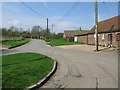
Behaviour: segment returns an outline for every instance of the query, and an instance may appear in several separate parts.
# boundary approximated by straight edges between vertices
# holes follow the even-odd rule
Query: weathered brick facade
[[[87,32],[89,30],[67,30],[66,32],[65,30],[63,36],[64,40],[71,42],[74,42],[74,37],[75,35],[79,35],[79,34]]]
[[[86,36],[81,36],[77,37],[77,41],[83,43],[88,43],[88,35],[84,35]]]
[[[98,35],[99,46],[100,45],[111,46],[109,45],[116,47],[120,47],[120,41],[117,40],[117,34],[120,33],[120,32],[115,32],[111,33],[102,33]],[[80,42],[88,44],[95,44],[95,35],[93,34],[88,34],[90,35],[78,36],[77,37],[77,41]],[[112,41],[109,41],[108,38],[108,34],[112,34]],[[119,36],[119,38],[120,38],[120,37]]]
[[[98,24],[98,34],[99,32],[98,37],[99,45],[111,46],[120,47],[120,15],[100,22]],[[96,30],[95,25],[92,29],[87,32],[83,33],[85,34],[80,33],[79,35],[76,35],[78,39],[78,40],[76,41],[81,42],[88,44],[95,44],[95,28]]]
[[[94,34],[90,34],[89,36],[88,34],[88,44],[95,44]]]
[[[112,33],[104,33],[100,34],[99,39],[99,45],[103,45],[107,46],[111,45],[112,46],[119,47],[120,45],[120,41],[117,41],[117,34],[120,32],[114,32]],[[112,41],[109,41],[108,38],[108,34],[112,34]],[[102,39],[102,34],[104,34],[104,39]],[[120,37],[119,36],[119,38],[120,38]]]

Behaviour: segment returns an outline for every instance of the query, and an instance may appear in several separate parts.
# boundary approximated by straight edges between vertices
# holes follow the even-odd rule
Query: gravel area
[[[95,50],[95,46],[89,45],[65,45],[63,46],[54,46],[57,47],[66,49],[75,50],[84,51],[98,53],[105,54],[117,54],[118,53],[118,49],[116,48],[111,48],[99,46],[99,51],[97,52]]]

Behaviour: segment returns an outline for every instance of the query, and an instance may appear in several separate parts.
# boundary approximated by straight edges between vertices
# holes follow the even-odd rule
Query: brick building
[[[63,36],[64,40],[71,42],[73,42],[77,39],[74,40],[74,36],[77,35],[81,34],[82,31],[86,31],[84,30],[68,30],[64,31],[64,32]]]
[[[84,31],[80,32],[80,34],[75,36],[74,39],[75,42],[80,42],[88,44],[88,36],[89,30],[82,30]]]
[[[59,35],[63,36],[64,33],[60,33],[56,34]]]
[[[98,26],[98,35],[99,45],[111,46],[120,47],[120,16],[117,16],[112,18],[99,22],[98,24],[99,28]],[[95,26],[90,30],[85,32],[81,32],[79,35],[75,35],[75,39],[76,37],[77,39],[76,41],[78,42],[82,42],[88,44],[95,44]]]

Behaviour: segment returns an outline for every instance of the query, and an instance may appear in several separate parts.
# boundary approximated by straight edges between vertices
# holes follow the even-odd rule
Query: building
[[[88,44],[88,36],[89,30],[83,30],[82,33],[81,31],[79,35],[75,35],[74,38],[74,42],[79,42]]]
[[[112,18],[99,22],[98,25],[98,35],[99,45],[109,46],[120,47],[120,16],[117,16]],[[77,42],[82,42],[88,44],[95,44],[95,37],[96,39],[95,35],[96,37],[95,32],[95,25],[92,29],[87,32],[82,33],[82,31],[79,35],[75,35],[74,39],[75,38],[77,37]]]
[[[63,36],[64,33],[60,33],[56,34],[59,35]]]
[[[71,42],[74,42],[74,37],[75,35],[79,35],[83,30],[68,30],[64,31],[64,32],[63,36],[64,40]]]

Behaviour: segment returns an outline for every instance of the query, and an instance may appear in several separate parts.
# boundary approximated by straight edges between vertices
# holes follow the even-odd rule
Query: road
[[[97,88],[117,88],[118,86],[118,55],[106,55],[97,53],[93,53],[81,51],[75,50],[69,50],[56,47],[51,47],[47,45],[44,41],[40,40],[31,40],[30,42],[22,46],[12,49],[3,51],[2,54],[22,53],[25,52],[33,52],[43,54],[48,56],[54,59],[58,62],[58,68],[56,72],[52,78],[42,87],[44,88]]]

